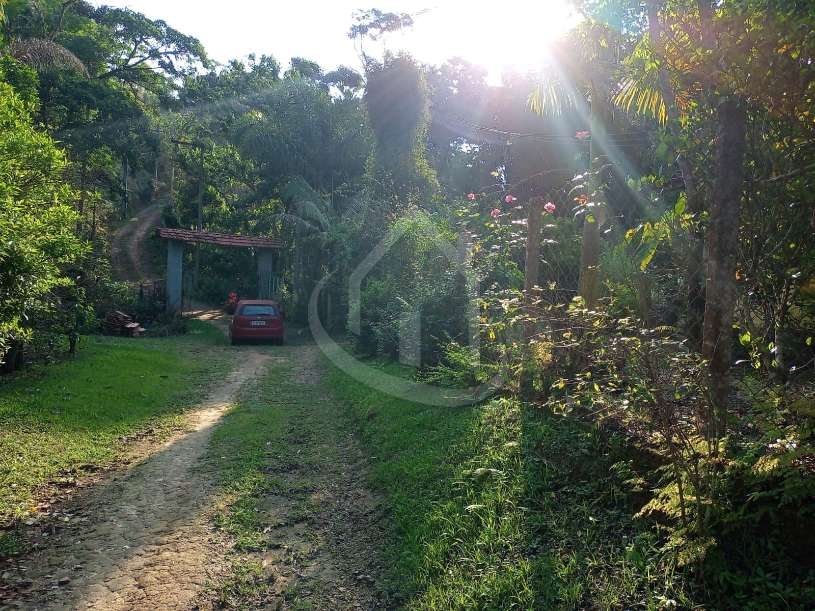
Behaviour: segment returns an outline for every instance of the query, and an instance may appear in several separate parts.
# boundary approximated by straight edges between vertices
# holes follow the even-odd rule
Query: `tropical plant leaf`
[[[536,114],[548,116],[559,116],[570,110],[575,109],[583,98],[579,93],[576,88],[555,76],[549,76],[541,81],[534,89],[528,98],[528,107]]]
[[[667,122],[667,109],[664,97],[658,86],[650,82],[653,76],[647,73],[638,78],[629,78],[624,80],[619,90],[613,99],[614,104],[631,113],[633,109],[638,114],[649,116],[653,118],[663,125]]]
[[[303,178],[298,176],[288,182],[281,192],[284,200],[289,201],[298,217],[311,224],[319,227],[321,231],[326,231],[331,224],[326,209],[327,205],[322,196],[313,189]]]

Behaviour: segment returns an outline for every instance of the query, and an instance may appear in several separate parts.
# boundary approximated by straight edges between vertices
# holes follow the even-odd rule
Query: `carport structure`
[[[256,255],[258,279],[258,299],[279,298],[280,282],[274,270],[276,254],[283,246],[282,242],[276,238],[245,236],[175,228],[159,228],[158,233],[167,243],[166,300],[167,311],[171,313],[180,312],[182,305],[183,253],[185,244],[210,244],[216,246],[231,248],[252,248]]]

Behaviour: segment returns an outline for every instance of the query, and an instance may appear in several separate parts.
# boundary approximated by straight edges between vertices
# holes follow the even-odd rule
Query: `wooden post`
[[[537,330],[537,320],[535,316],[535,302],[540,293],[534,289],[538,285],[540,266],[541,228],[543,208],[545,200],[539,196],[529,200],[527,204],[527,238],[525,258],[524,295],[524,319],[522,329],[522,348],[524,352],[524,361],[520,384],[522,395],[527,396],[533,392],[536,367],[533,361],[532,342]]]
[[[524,324],[523,343],[527,345],[536,332],[536,321],[531,318],[536,297],[535,288],[538,284],[539,279],[540,263],[542,216],[545,200],[541,197],[534,197],[527,203],[528,223],[527,228],[528,232],[526,248],[524,290],[527,319]]]
[[[610,118],[607,101],[608,94],[604,87],[593,81],[591,85],[590,132],[590,141],[589,160],[590,176],[588,192],[590,198],[596,205],[584,215],[581,255],[581,263],[579,283],[579,291],[587,308],[593,309],[600,295],[600,275],[599,265],[601,241],[600,228],[605,213],[601,196],[603,190],[602,179],[599,173],[602,165],[601,152],[607,138],[606,125]]]

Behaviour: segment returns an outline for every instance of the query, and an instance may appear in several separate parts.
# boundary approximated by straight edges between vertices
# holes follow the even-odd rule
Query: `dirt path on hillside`
[[[148,236],[149,232],[160,224],[164,204],[157,203],[145,208],[118,229],[111,238],[111,253],[112,267],[117,279],[127,281],[137,281],[150,279],[155,276],[144,265],[145,258],[143,245]]]
[[[61,514],[71,516],[68,522],[40,532],[36,550],[16,560],[0,579],[13,587],[0,590],[0,609],[212,609],[219,585],[230,579],[236,553],[225,536],[214,528],[214,515],[222,501],[212,466],[206,459],[213,428],[247,385],[263,373],[271,363],[292,364],[296,379],[290,396],[268,396],[269,409],[281,409],[293,397],[311,406],[286,432],[281,457],[272,461],[268,476],[286,483],[281,490],[262,499],[259,507],[273,545],[254,560],[261,564],[265,583],[263,608],[376,609],[385,607],[375,585],[380,568],[378,552],[383,535],[380,504],[365,488],[366,461],[347,423],[333,417],[336,410],[322,388],[317,346],[304,344],[272,349],[257,347],[223,348],[234,351],[241,366],[229,375],[200,407],[189,414],[189,429],[162,445],[133,467],[103,479],[80,498],[70,501]],[[202,312],[200,316],[223,328],[224,320],[214,312]]]

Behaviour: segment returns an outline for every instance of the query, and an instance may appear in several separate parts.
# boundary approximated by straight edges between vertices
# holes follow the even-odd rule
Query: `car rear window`
[[[277,307],[273,305],[251,305],[243,305],[239,313],[242,316],[277,316],[278,312]]]

